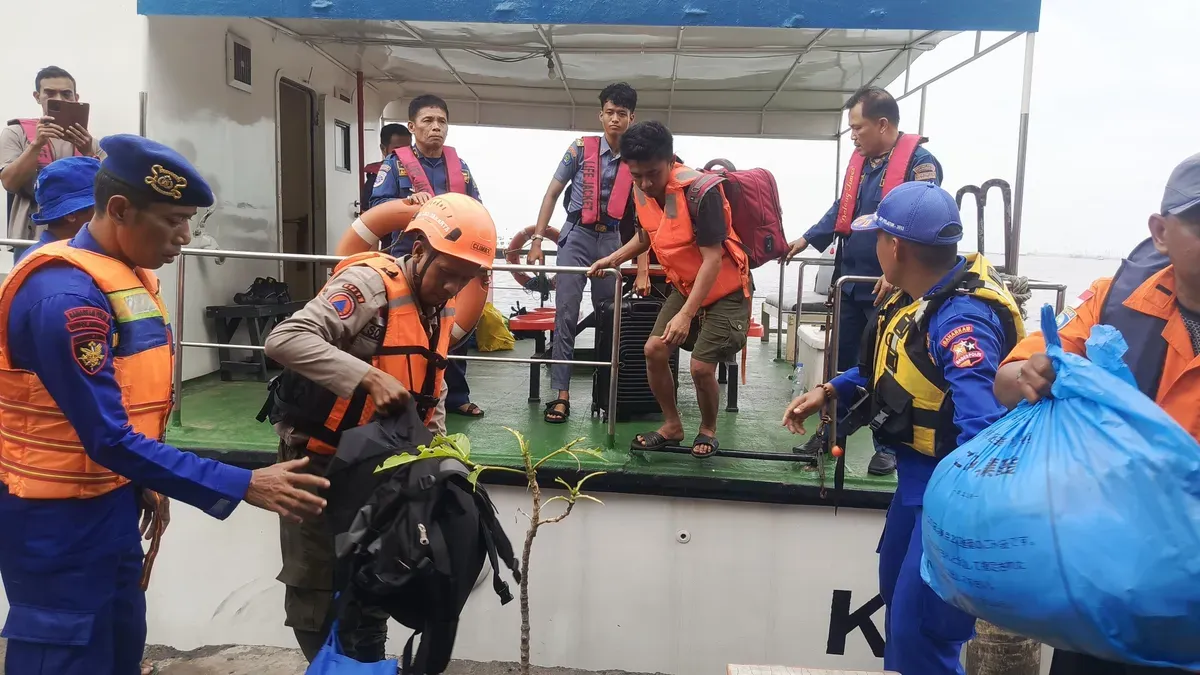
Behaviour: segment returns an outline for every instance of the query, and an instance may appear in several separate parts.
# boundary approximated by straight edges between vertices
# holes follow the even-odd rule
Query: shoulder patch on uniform
[[[391,165],[385,162],[379,169],[375,179],[373,187],[377,188],[383,185],[388,173],[391,169]]]
[[[584,140],[582,137],[575,139],[574,144],[578,147],[584,147]]]
[[[1057,329],[1061,330],[1072,320],[1078,315],[1074,308],[1068,307],[1056,317],[1056,325]]]
[[[351,294],[358,303],[365,303],[366,301],[365,297],[358,287],[350,283],[342,283],[342,289],[343,289]]]
[[[1093,297],[1094,297],[1095,293],[1089,288],[1079,295],[1078,298],[1081,303],[1085,302]]]
[[[979,346],[977,340],[973,337],[962,337],[951,345],[950,350],[953,357],[953,364],[959,368],[968,368],[976,366],[984,361],[985,355]]]
[[[71,337],[71,347],[72,357],[79,367],[89,375],[96,375],[108,361],[109,355],[108,335],[111,324],[111,315],[102,309],[91,307],[76,307],[65,311],[65,326]]]
[[[937,179],[937,171],[936,166],[932,163],[924,163],[914,167],[913,170],[914,181],[932,181]]]
[[[340,319],[345,320],[352,316],[357,306],[357,302],[353,296],[348,292],[344,290],[340,290],[333,293],[327,297],[327,301],[337,314]]]
[[[407,177],[407,171],[403,165],[399,165],[397,169],[397,177]]]
[[[965,324],[955,328],[949,332],[941,339],[940,343],[943,348],[948,348],[955,339],[973,332],[973,326],[970,324]]]
[[[469,171],[465,169],[461,172],[463,177],[464,183],[471,183],[471,175]]]

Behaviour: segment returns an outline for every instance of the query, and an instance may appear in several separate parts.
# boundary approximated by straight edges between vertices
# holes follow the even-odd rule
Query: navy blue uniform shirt
[[[882,275],[875,248],[877,237],[872,233],[859,233],[848,237],[843,249],[841,274],[847,276],[864,276],[877,277]],[[876,164],[874,159],[865,161],[853,218],[875,213],[883,196],[882,192],[883,182],[888,164],[888,158],[884,157]],[[911,169],[905,180],[931,182],[940,186],[943,178],[942,169],[937,159],[922,146],[918,146],[914,153]],[[834,231],[840,202],[840,195],[821,220],[804,234],[804,238],[815,250],[824,251],[835,241]],[[854,294],[859,299],[870,297],[873,284],[851,284],[846,287],[846,292]]]
[[[123,407],[121,389],[115,378],[110,347],[106,346],[106,360],[93,375],[77,361],[71,335],[67,328],[67,313],[83,308],[98,310],[111,317],[112,307],[90,275],[70,265],[52,265],[32,272],[16,292],[7,318],[12,366],[34,372],[70,422],[90,458],[135,484],[191,505],[218,519],[226,519],[245,496],[252,472],[179,450],[133,430]],[[103,528],[105,496],[90,500],[17,500],[37,508],[50,509],[59,508],[79,519],[81,513],[94,514],[94,527]],[[104,253],[86,225],[68,245],[81,249]],[[170,339],[170,327],[145,337],[150,346]],[[108,345],[112,345],[116,325],[110,317]],[[91,524],[75,520],[71,527],[87,529]],[[80,502],[96,502],[94,510],[81,506]]]
[[[407,175],[395,154],[391,152],[382,163],[375,179],[368,208],[372,208],[386,202],[407,197],[413,193],[412,181]],[[411,148],[423,168],[435,194],[438,195],[450,192],[445,157],[430,158],[423,156],[414,144]],[[475,181],[466,162],[460,158],[467,194],[477,200],[482,201]],[[398,237],[394,233],[382,241],[383,250],[389,250]],[[406,254],[411,252],[411,241],[407,241],[407,250],[397,251],[393,254]]]
[[[33,245],[21,252],[14,261],[14,265],[22,260],[32,252],[50,243],[57,241],[57,239],[48,230],[44,230],[40,236],[36,244]]]
[[[961,446],[1004,415],[1008,410],[996,400],[993,389],[996,373],[1005,355],[1004,329],[995,311],[989,304],[973,296],[957,295],[947,300],[929,321],[929,353],[934,363],[943,371],[954,406],[954,424],[958,432],[955,447]],[[921,504],[926,485],[939,460],[906,446],[893,447],[897,458],[897,495],[902,505],[915,506]],[[857,366],[833,379],[839,401],[853,401],[856,387],[867,387],[867,382]],[[926,295],[931,295],[944,286],[966,263],[961,257],[958,266]]]

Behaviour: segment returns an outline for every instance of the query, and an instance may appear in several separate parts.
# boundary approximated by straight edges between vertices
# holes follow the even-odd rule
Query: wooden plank
[[[726,671],[726,675],[901,675],[890,670],[828,670],[820,668],[791,668],[784,665],[738,665],[730,663]]]

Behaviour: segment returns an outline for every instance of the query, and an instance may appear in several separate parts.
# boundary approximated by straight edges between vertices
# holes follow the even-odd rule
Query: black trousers
[[[1107,661],[1090,656],[1058,649],[1054,649],[1050,675],[1188,675],[1190,671],[1180,669],[1130,665]]]

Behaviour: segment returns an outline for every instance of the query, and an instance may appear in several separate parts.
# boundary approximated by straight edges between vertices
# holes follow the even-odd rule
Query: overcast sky
[[[1200,23],[1200,0],[1043,0],[1041,30],[1037,37],[1022,253],[1120,257],[1145,236],[1146,216],[1158,208],[1165,179],[1175,164],[1200,150],[1200,62],[1194,35]],[[1024,39],[1018,39],[933,85],[928,94],[925,133],[931,139],[927,146],[942,162],[948,191],[996,177],[1014,181]],[[510,233],[533,223],[541,197],[555,167],[575,133],[455,127],[448,138],[468,160],[501,229]],[[727,157],[740,167],[761,166],[772,170],[780,184],[788,236],[800,236],[834,201],[834,143],[745,139],[680,138],[676,149],[685,160],[698,164],[718,156]],[[949,39],[914,63],[911,81],[914,86],[972,54],[974,33]],[[543,158],[544,171],[531,171],[528,180],[514,181],[512,153]],[[1001,210],[988,208],[988,250],[1002,249]],[[901,129],[916,131],[919,114],[919,95],[903,100]],[[967,217],[967,242],[975,241],[973,215]],[[480,153],[479,148],[500,145],[504,152]],[[896,95],[904,88],[902,77],[891,88]],[[985,48],[1002,35],[985,35]]]

